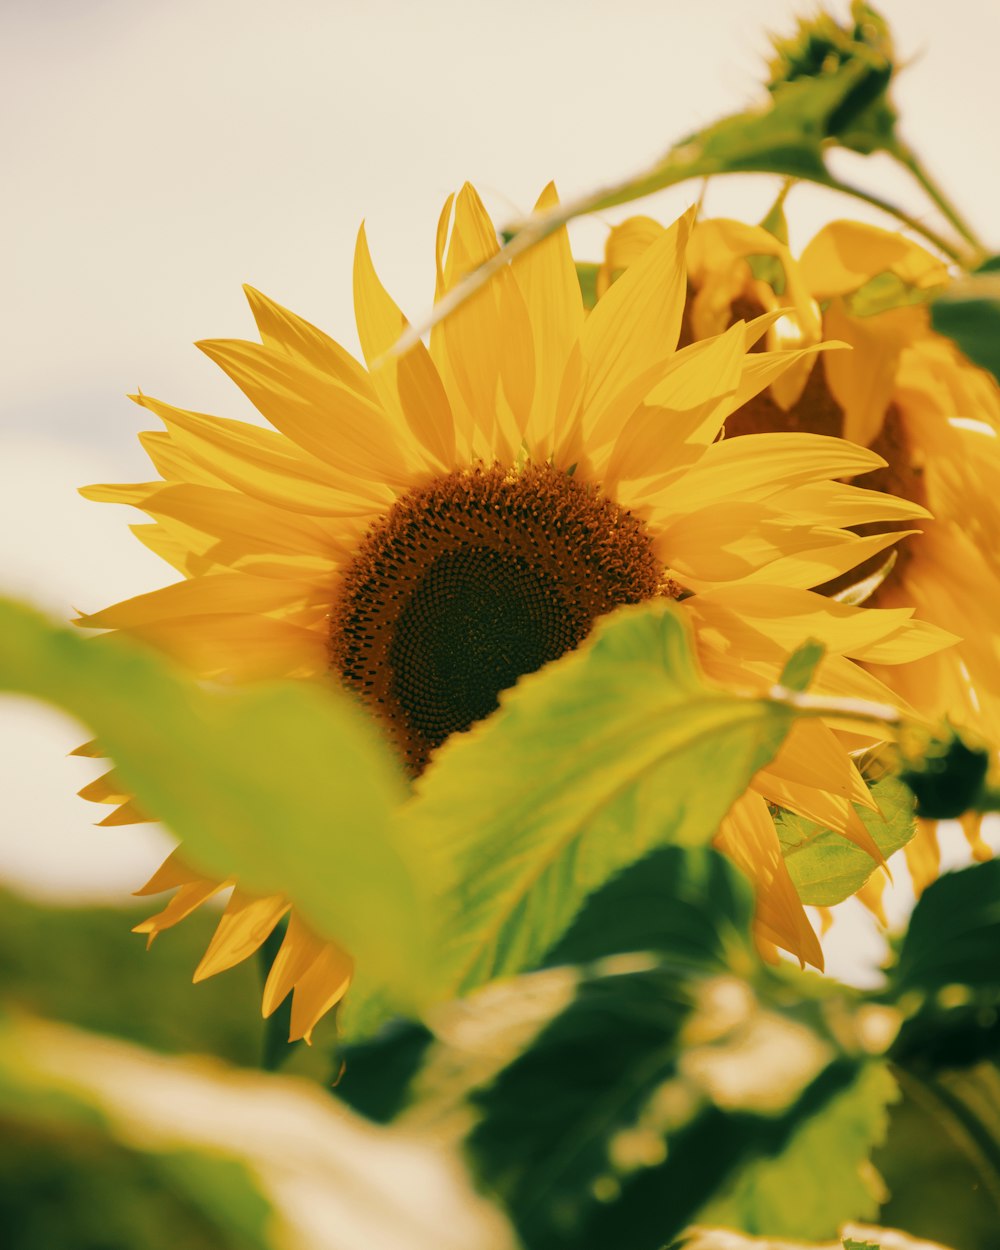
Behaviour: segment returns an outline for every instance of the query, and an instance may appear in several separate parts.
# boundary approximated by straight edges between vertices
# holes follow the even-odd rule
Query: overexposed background
[[[64,616],[166,583],[172,575],[128,533],[126,510],[84,503],[74,492],[82,482],[146,479],[149,470],[134,435],[150,421],[124,397],[136,388],[196,410],[251,417],[248,403],[190,343],[202,337],[241,336],[251,325],[239,286],[248,280],[356,348],[350,291],[353,244],[362,217],[382,278],[412,317],[428,310],[433,286],[433,234],[442,201],[466,178],[476,183],[498,221],[526,211],[550,177],[566,197],[643,167],[676,139],[759,96],[768,30],[788,33],[801,6],[789,0],[702,0],[606,0],[422,0],[284,0],[174,0],[139,4],[125,0],[8,0],[0,15],[2,130],[2,416],[0,420],[0,585]],[[168,843],[151,828],[93,830],[94,809],[74,796],[95,766],[64,755],[81,737],[78,727],[39,705],[0,702],[4,792],[0,879],[48,896],[120,900],[154,868]],[[894,91],[906,134],[988,241],[999,247],[1000,164],[988,158],[998,96],[995,49],[1000,45],[1000,5],[971,0],[882,0],[907,68]],[[787,204],[796,245],[832,216],[849,214],[888,224],[875,211],[803,186]],[[755,220],[767,210],[776,181],[742,177],[712,184],[707,208]],[[840,972],[869,957],[878,944],[850,906],[835,930],[830,966]],[[864,180],[922,214],[924,205],[886,161],[867,162]],[[577,254],[598,258],[607,224],[628,209],[571,228]],[[674,216],[698,193],[693,185],[647,200],[641,211]],[[900,868],[895,908],[905,908],[905,869]]]

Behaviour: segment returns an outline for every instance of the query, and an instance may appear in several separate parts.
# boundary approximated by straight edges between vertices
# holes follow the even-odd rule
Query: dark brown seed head
[[[644,523],[597,491],[546,465],[514,471],[495,465],[449,475],[402,497],[369,531],[343,577],[331,621],[331,660],[345,682],[380,715],[410,768],[419,773],[434,748],[495,710],[500,692],[585,639],[596,617],[616,607],[674,591],[654,553]]]

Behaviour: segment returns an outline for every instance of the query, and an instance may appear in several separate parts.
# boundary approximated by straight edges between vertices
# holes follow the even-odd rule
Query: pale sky
[[[150,421],[124,397],[136,387],[184,407],[249,418],[247,401],[190,343],[202,337],[243,336],[251,325],[240,287],[246,280],[356,347],[350,292],[354,238],[363,217],[380,276],[412,317],[429,308],[433,279],[433,232],[442,201],[467,178],[476,184],[499,222],[527,209],[551,177],[565,197],[642,168],[679,137],[756,98],[768,29],[787,33],[800,6],[788,0],[620,0],[374,1],[288,0],[280,6],[253,0],[49,0],[45,5],[5,4],[0,13],[0,105],[7,122],[0,137],[2,260],[0,438],[0,585],[63,615],[75,607],[90,610],[173,579],[128,533],[125,510],[85,503],[73,491],[82,482],[144,479],[149,471],[134,435]],[[47,708],[0,701],[6,828],[0,837],[0,876],[36,891],[119,900],[154,868],[167,843],[147,829],[94,830],[92,809],[73,795],[94,767],[63,755],[80,737],[79,728]],[[979,229],[1000,249],[1000,174],[991,127],[1000,103],[995,57],[1000,41],[1000,3],[972,0],[883,0],[907,69],[895,91],[906,134]],[[795,244],[832,216],[851,215],[890,224],[849,201],[803,186],[787,204]],[[757,220],[777,189],[772,179],[733,178],[712,184],[707,209]],[[923,215],[924,204],[884,161],[849,171]],[[598,257],[607,223],[627,211],[573,226],[577,254]],[[673,218],[698,194],[692,185],[645,202],[635,210]]]

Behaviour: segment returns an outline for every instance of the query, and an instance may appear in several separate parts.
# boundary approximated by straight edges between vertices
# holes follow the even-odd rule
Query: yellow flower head
[[[434,751],[496,707],[498,694],[520,677],[579,645],[598,616],[626,603],[669,595],[689,614],[706,672],[722,680],[767,689],[793,649],[808,636],[828,646],[815,689],[832,694],[885,698],[885,687],[854,661],[893,665],[937,651],[948,635],[912,620],[909,608],[877,612],[833,602],[809,589],[888,549],[899,534],[858,537],[858,521],[896,521],[924,516],[921,507],[839,482],[883,465],[875,453],[832,438],[781,433],[718,441],[726,418],[819,350],[813,342],[791,351],[755,351],[776,322],[773,313],[727,327],[680,351],[691,213],[657,236],[586,317],[565,230],[506,266],[403,357],[390,352],[407,323],[374,272],[363,230],[355,256],[355,314],[367,369],[328,336],[255,291],[247,291],[261,341],[215,340],[200,347],[238,384],[272,428],[184,411],[143,395],[135,397],[166,429],[142,437],[161,480],[130,486],[93,486],[84,493],[140,507],[153,520],[135,529],[184,579],[82,618],[84,626],[125,631],[173,655],[206,680],[253,680],[264,676],[328,681],[331,671],[370,705],[411,772],[434,767]],[[842,740],[817,720],[798,726],[720,829],[718,843],[751,874],[758,887],[758,936],[818,965],[823,961],[814,935],[784,867],[769,803],[823,821],[878,855],[852,803],[873,804]],[[290,909],[289,900],[250,897],[236,883],[205,880],[174,854],[140,893],[177,889],[164,910],[139,927],[152,936],[183,918],[224,885],[237,885],[196,976],[209,975],[246,958]],[[292,1036],[302,1036],[343,995],[352,974],[349,956],[319,939],[293,914],[263,995],[268,1014],[293,990]],[[437,291],[439,296],[497,250],[496,231],[471,186],[444,206],[437,239]],[[110,822],[141,818],[110,773],[82,791],[89,798],[118,805]]]
[[[887,465],[858,478],[858,483],[924,507],[934,516],[901,542],[891,567],[877,560],[858,572],[876,573],[870,605],[909,609],[962,639],[954,646],[892,671],[876,662],[866,665],[902,698],[931,718],[947,717],[991,741],[1000,741],[1000,644],[996,630],[1000,601],[1000,390],[993,378],[970,364],[950,342],[931,331],[925,297],[950,281],[944,263],[900,234],[852,221],[834,221],[816,235],[796,261],[785,245],[762,229],[729,220],[705,220],[693,228],[688,256],[691,289],[685,324],[687,342],[716,335],[734,319],[783,306],[790,310],[769,330],[772,340],[799,345],[834,338],[854,350],[803,358],[770,387],[732,414],[726,425],[727,436],[763,431],[809,431],[843,437],[880,453]],[[663,227],[638,217],[612,232],[602,273],[604,282],[636,258]],[[935,876],[937,852],[926,831],[908,849],[918,886]],[[978,835],[977,819],[964,821],[975,854],[988,854]],[[843,589],[844,578],[827,589]]]

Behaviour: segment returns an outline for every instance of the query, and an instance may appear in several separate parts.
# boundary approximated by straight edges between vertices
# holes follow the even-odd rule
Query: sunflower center
[[[401,497],[384,518],[370,529],[345,575],[331,623],[331,659],[345,681],[382,717],[412,771],[420,772],[430,752],[452,734],[465,730],[497,708],[499,692],[582,642],[598,615],[669,591],[643,522],[593,489],[545,465],[515,472],[496,466],[454,473]]]

